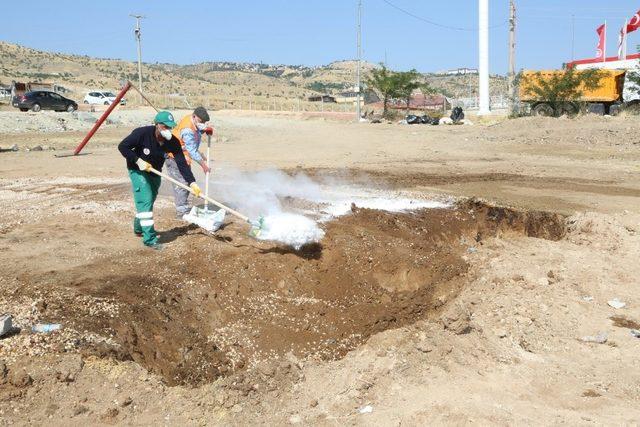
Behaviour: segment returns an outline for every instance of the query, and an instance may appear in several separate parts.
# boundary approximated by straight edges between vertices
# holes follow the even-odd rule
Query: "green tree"
[[[420,84],[417,80],[420,75],[415,69],[413,69],[407,72],[399,72],[395,73],[392,77],[396,82],[397,92],[397,97],[403,99],[406,103],[406,107],[408,113],[409,108],[411,97],[414,91],[420,87]]]
[[[399,93],[397,73],[390,70],[382,63],[381,63],[379,68],[372,69],[369,75],[365,80],[367,86],[375,90],[380,94],[383,101],[383,116],[388,118],[388,104],[391,99],[398,97]]]
[[[571,105],[582,97],[585,91],[594,90],[600,86],[600,81],[602,77],[600,70],[592,70],[576,71],[573,67],[550,75],[540,72],[523,75],[520,84],[523,91],[531,95],[534,99],[550,106],[552,115],[556,117],[560,116]]]

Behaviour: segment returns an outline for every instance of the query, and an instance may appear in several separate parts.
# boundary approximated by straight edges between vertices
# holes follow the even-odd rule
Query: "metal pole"
[[[627,58],[627,46],[628,36],[627,32],[628,20],[625,21],[624,30],[624,39],[623,54],[623,58],[621,59],[626,60]]]
[[[607,22],[605,19],[604,24],[604,37],[603,56],[603,62],[606,62],[606,52],[607,34]]]
[[[128,80],[125,85],[121,90],[114,100],[107,109],[97,121],[79,145],[75,148],[73,155],[78,155],[91,138],[106,119],[115,108],[119,105],[121,100],[127,92],[132,86]]]
[[[516,19],[516,11],[515,0],[510,0],[510,8],[509,31],[509,73],[508,84],[509,88],[508,91],[510,103],[510,111],[513,112],[515,105],[515,41]]]
[[[358,122],[361,118],[361,53],[361,22],[362,0],[358,0],[357,26],[357,69],[356,88],[357,94],[356,115],[356,119]]]
[[[571,57],[572,63],[575,59],[575,15],[572,14],[571,17]]]
[[[144,17],[146,16],[130,14],[130,16],[136,18],[136,27],[134,31],[137,43],[138,65],[139,89],[142,94],[143,92],[142,78],[141,63],[141,38],[140,19],[146,18]]]
[[[479,91],[480,103],[478,115],[485,115],[490,114],[489,87],[489,0],[479,0]]]

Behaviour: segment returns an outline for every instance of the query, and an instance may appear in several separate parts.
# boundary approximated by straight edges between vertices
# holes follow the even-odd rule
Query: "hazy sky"
[[[150,62],[190,63],[213,60],[319,65],[356,56],[356,0],[254,0],[234,1],[96,0],[32,0],[24,4],[16,1],[3,2],[2,9],[4,19],[0,28],[0,40],[45,50],[130,60],[137,58],[133,33],[134,19],[127,15],[134,12],[148,16],[142,21],[143,61]],[[415,68],[421,71],[433,71],[461,67],[477,67],[477,0],[363,0],[363,58],[372,62],[386,61],[394,70]],[[607,55],[614,55],[617,50],[617,34],[624,21],[640,9],[640,0],[516,0],[518,8],[517,68],[557,68],[572,57],[572,14],[574,25],[574,50],[576,59],[594,56],[597,42],[595,28],[607,19],[609,25]],[[491,72],[503,74],[507,70],[508,0],[490,0],[491,48]],[[629,52],[635,52],[640,36],[640,31],[630,35]]]

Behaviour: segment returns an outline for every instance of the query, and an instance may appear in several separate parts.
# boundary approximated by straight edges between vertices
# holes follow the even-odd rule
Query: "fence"
[[[473,97],[471,98],[464,98],[450,99],[452,107],[460,106],[465,110],[479,110],[479,97]],[[490,109],[505,109],[509,107],[509,100],[507,96],[503,95],[499,95],[490,97]]]
[[[280,98],[270,99],[231,99],[223,100],[210,97],[195,96],[144,94],[156,108],[173,110],[178,109],[191,109],[201,105],[208,109],[217,110],[221,109],[230,110],[275,111],[304,112],[356,112],[356,104],[348,103],[310,102],[305,100]],[[135,92],[130,92],[127,97],[127,103],[130,105],[141,105],[140,98]]]

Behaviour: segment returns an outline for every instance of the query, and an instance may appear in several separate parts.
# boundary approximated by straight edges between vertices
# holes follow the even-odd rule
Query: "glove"
[[[209,127],[211,126],[204,128],[204,133],[206,133],[208,135],[212,135],[214,131],[213,127]]]
[[[200,197],[200,196],[202,192],[198,185],[194,182],[190,184],[190,188],[192,189],[193,193],[196,197]]]
[[[137,161],[136,159],[136,164],[142,172],[143,171],[149,171],[151,168],[151,164],[147,162],[140,158]]]

